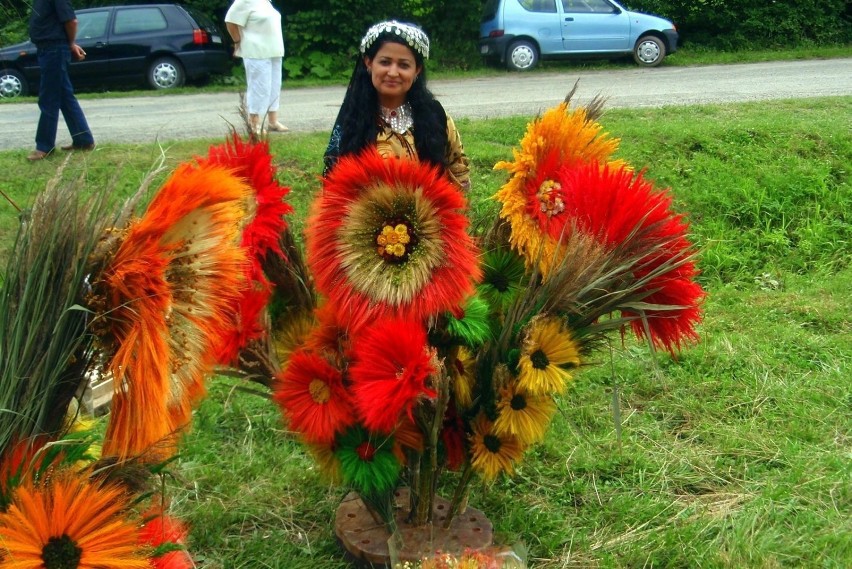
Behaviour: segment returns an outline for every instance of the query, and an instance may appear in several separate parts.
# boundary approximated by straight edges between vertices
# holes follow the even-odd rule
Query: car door
[[[74,84],[90,84],[97,83],[108,77],[110,56],[107,30],[111,11],[108,9],[77,12],[77,29],[76,42],[86,53],[86,57],[80,61],[72,62],[69,68],[69,73]]]
[[[630,23],[628,13],[606,0],[561,0],[563,25],[562,26],[562,39],[566,51],[573,53],[584,53],[619,52],[630,51],[629,39]]]
[[[557,8],[556,0],[506,0],[506,9],[504,15],[506,23],[507,33],[517,36],[529,36],[535,38],[538,43],[542,54],[562,53],[563,47],[561,25]]]
[[[147,69],[148,57],[152,50],[152,46],[168,44],[169,32],[167,19],[161,8],[157,6],[117,7],[110,37],[110,42],[112,47],[111,74],[127,77],[143,77]]]

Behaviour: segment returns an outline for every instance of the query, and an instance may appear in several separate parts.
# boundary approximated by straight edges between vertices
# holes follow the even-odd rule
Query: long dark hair
[[[389,32],[383,32],[363,55],[358,55],[341,108],[337,117],[332,141],[326,154],[327,167],[339,156],[358,152],[375,143],[379,130],[378,116],[379,110],[378,94],[372,83],[371,75],[364,62],[364,56],[372,60],[383,44],[390,42],[398,43],[412,49],[401,37]],[[415,50],[411,50],[421,71],[405,97],[411,107],[414,124],[415,147],[420,159],[446,168],[446,149],[447,143],[446,114],[443,108],[426,86],[426,74],[423,56]],[[336,149],[331,147],[335,145],[334,136],[339,136]]]

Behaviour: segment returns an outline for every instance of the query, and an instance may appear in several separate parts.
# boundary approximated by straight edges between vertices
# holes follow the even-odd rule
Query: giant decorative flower
[[[306,231],[308,257],[318,290],[329,297],[353,331],[378,317],[395,316],[416,322],[445,311],[456,309],[473,292],[473,283],[480,277],[475,248],[467,232],[468,222],[464,214],[466,203],[462,193],[438,169],[425,163],[400,159],[384,159],[372,148],[359,155],[342,158],[324,182],[324,190],[313,204]]]
[[[523,447],[514,435],[505,434],[500,435],[495,432],[493,424],[483,415],[479,415],[473,423],[473,433],[470,438],[471,442],[471,466],[488,481],[494,480],[499,473],[504,472],[510,475],[514,473],[514,465],[521,460],[523,453]]]
[[[344,387],[341,372],[328,363],[323,357],[311,352],[297,351],[292,355],[286,368],[279,376],[274,386],[274,399],[281,407],[288,421],[289,427],[298,432],[310,443],[329,443],[333,441],[337,433],[341,432],[353,423],[354,418],[348,393]]]
[[[563,392],[572,377],[568,370],[578,367],[581,362],[579,347],[569,331],[559,318],[542,316],[533,319],[528,326],[519,361],[519,376],[518,387],[529,393],[539,395],[549,395]]]
[[[556,405],[550,395],[534,395],[527,393],[515,384],[510,384],[500,390],[500,397],[497,404],[498,416],[494,423],[494,432],[499,435],[509,434],[515,436],[521,444],[526,446],[543,440],[552,418],[556,412]]]
[[[511,178],[494,196],[502,205],[500,216],[511,224],[510,244],[525,258],[528,266],[538,266],[542,274],[546,278],[556,257],[559,239],[553,239],[553,227],[563,225],[553,218],[560,217],[565,207],[563,189],[554,178],[558,169],[567,164],[588,163],[605,164],[618,146],[619,141],[602,132],[602,125],[591,119],[585,108],[569,109],[568,102],[563,102],[530,123],[518,149],[514,150],[514,162],[498,162],[494,168],[509,171]]]
[[[498,318],[502,318],[518,297],[520,292],[530,278],[526,276],[523,260],[515,253],[507,249],[495,249],[484,254],[482,262],[483,274],[482,282],[478,286],[479,293],[489,304],[493,313],[497,314]]]
[[[414,407],[421,397],[435,397],[435,392],[429,388],[429,379],[436,369],[423,327],[419,323],[396,319],[385,319],[374,323],[367,331],[354,339],[354,362],[349,369],[354,403],[364,424],[368,429],[390,434],[404,413],[411,414]]]
[[[8,512],[0,514],[0,559],[5,569],[79,568],[112,567],[126,569],[150,569],[150,564],[137,544],[138,533],[136,523],[124,514],[127,503],[123,490],[117,486],[99,486],[64,472],[51,478],[43,485],[27,482],[18,488]]]
[[[211,351],[214,340],[227,325],[244,283],[245,252],[236,244],[247,186],[223,166],[186,164],[180,165],[155,196],[143,217],[133,222],[94,285],[90,304],[97,314],[94,325],[110,353],[108,368],[116,387],[102,454],[124,459],[157,450],[151,460],[160,460],[172,452],[174,434],[190,422],[192,404],[205,392],[205,382],[214,364]]]
[[[551,236],[575,233],[592,238],[603,245],[606,250],[635,250],[634,263],[625,270],[625,277],[630,276],[636,289],[629,304],[645,306],[641,316],[646,318],[653,343],[672,351],[684,341],[697,339],[695,327],[701,319],[700,303],[705,293],[695,279],[698,273],[691,244],[686,237],[689,227],[683,216],[672,211],[672,197],[669,191],[656,189],[641,173],[637,175],[625,167],[601,167],[595,164],[574,166],[563,166],[557,174],[558,184],[562,187],[566,219],[563,227],[552,230]],[[630,306],[619,306],[624,316],[634,318],[632,325],[636,335],[644,336],[644,325],[637,310]]]
[[[384,437],[372,435],[359,427],[354,427],[339,437],[335,454],[340,461],[342,475],[345,482],[351,485],[361,494],[381,493],[392,489],[395,485],[401,469],[401,465],[393,453],[393,437]]]
[[[276,172],[267,142],[244,142],[235,133],[229,142],[209,148],[208,158],[198,158],[199,163],[220,165],[231,169],[234,175],[247,181],[251,189],[250,197],[246,201],[247,222],[243,226],[240,242],[251,262],[246,268],[246,280],[251,284],[243,290],[242,295],[231,313],[232,325],[221,332],[214,350],[218,362],[228,364],[234,363],[240,351],[252,340],[262,337],[266,331],[262,318],[271,293],[271,285],[263,271],[262,264],[268,254],[284,256],[278,236],[286,229],[285,216],[292,212],[292,208],[284,199],[291,189],[279,184],[275,177]]]

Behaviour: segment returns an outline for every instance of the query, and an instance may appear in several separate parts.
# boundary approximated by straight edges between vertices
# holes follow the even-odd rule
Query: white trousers
[[[245,103],[249,114],[264,115],[270,111],[278,111],[279,107],[282,82],[282,58],[259,59],[243,58],[246,73],[247,89]]]

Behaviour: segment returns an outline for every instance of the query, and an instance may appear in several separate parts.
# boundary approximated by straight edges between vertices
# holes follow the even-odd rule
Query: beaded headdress
[[[393,20],[378,23],[369,28],[365,35],[362,39],[360,45],[360,53],[363,55],[371,47],[381,34],[386,33],[394,34],[404,41],[411,49],[417,51],[424,59],[428,59],[429,55],[430,44],[428,36],[418,27],[412,24],[404,23]]]

